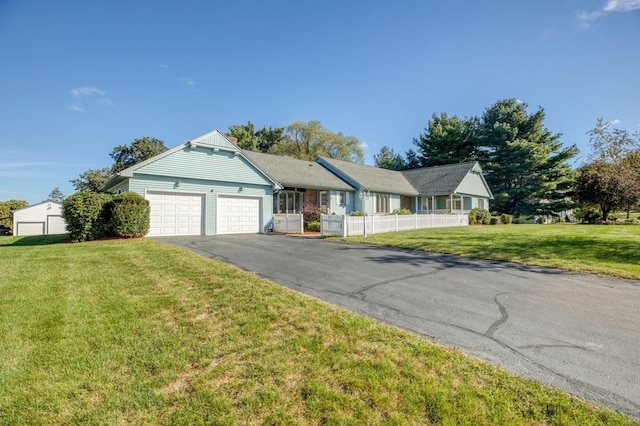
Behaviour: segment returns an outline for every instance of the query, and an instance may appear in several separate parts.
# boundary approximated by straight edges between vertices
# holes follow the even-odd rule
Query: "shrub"
[[[594,223],[601,219],[601,215],[599,210],[593,207],[584,207],[574,210],[574,214],[576,218],[579,222]]]
[[[88,241],[102,238],[108,234],[108,229],[107,222],[103,213],[105,204],[113,198],[110,194],[87,191],[80,191],[66,198],[63,203],[63,211],[62,213],[67,225],[67,231],[70,237],[74,241]]]
[[[355,211],[350,213],[351,216],[367,216],[367,214],[365,212],[361,211]]]
[[[498,216],[491,216],[490,219],[489,224],[492,225],[496,225],[500,223],[500,217]]]
[[[323,209],[318,209],[316,210],[307,210],[303,211],[303,226],[304,230],[312,231],[308,227],[310,223],[315,222],[320,223],[320,215],[328,213]]]
[[[149,232],[150,214],[150,209],[149,202],[140,195],[133,192],[126,192],[115,196],[105,206],[105,218],[107,222],[110,235],[123,238],[135,238],[144,236]]]
[[[315,221],[307,223],[306,230],[312,232],[320,232],[321,227],[321,223],[318,221]]]
[[[503,224],[511,224],[513,220],[513,216],[508,214],[504,214],[500,215],[500,222]]]
[[[392,212],[391,215],[411,215],[413,214],[410,209],[402,208],[401,209],[397,209]]]
[[[472,208],[469,213],[469,225],[480,224],[489,224],[491,216],[487,210],[476,208]]]

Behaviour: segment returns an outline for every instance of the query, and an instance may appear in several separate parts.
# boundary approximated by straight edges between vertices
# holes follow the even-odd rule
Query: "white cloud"
[[[197,82],[191,78],[183,77],[179,79],[179,81],[180,83],[187,86],[191,88],[195,88]]]
[[[71,90],[71,95],[75,98],[80,99],[84,97],[92,96],[96,95],[101,96],[105,96],[106,92],[102,90],[95,87],[84,86],[82,87],[75,88]]]
[[[592,22],[612,12],[623,12],[621,13],[630,12],[636,10],[640,10],[640,0],[608,0],[604,6],[600,9],[592,12],[587,12],[583,11],[577,14],[578,21],[583,28],[589,28]]]
[[[91,99],[90,103],[95,104],[100,104],[109,106],[113,106],[113,101],[105,97],[107,93],[105,90],[90,86],[82,86],[72,89],[70,92],[71,97],[75,99],[75,102],[68,106],[69,109],[76,112],[82,113],[86,112],[84,102],[89,99]]]
[[[640,0],[609,0],[607,4],[604,6],[603,10],[607,12],[611,12],[615,11],[620,12],[628,12],[633,10],[640,9]]]

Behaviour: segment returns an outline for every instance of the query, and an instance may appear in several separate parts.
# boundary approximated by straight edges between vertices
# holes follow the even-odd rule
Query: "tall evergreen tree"
[[[456,116],[449,117],[445,112],[439,115],[433,114],[425,130],[419,137],[413,141],[423,166],[431,166],[458,163],[477,159],[477,143],[475,135],[479,120],[475,117],[462,119]]]
[[[478,143],[479,157],[488,183],[493,191],[495,199],[491,204],[492,210],[515,215],[540,213],[549,208],[549,201],[554,202],[554,209],[565,199],[569,191],[573,172],[567,161],[578,153],[576,145],[564,148],[560,140],[560,134],[553,134],[543,124],[545,113],[541,107],[531,115],[527,111],[527,104],[514,98],[498,101],[484,112],[478,128]]]
[[[392,170],[404,170],[406,165],[405,166],[405,161],[401,154],[397,154],[393,149],[386,146],[383,146],[378,154],[374,154],[374,165],[377,167]]]

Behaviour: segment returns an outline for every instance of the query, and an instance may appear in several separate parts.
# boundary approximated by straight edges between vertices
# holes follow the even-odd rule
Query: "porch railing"
[[[302,214],[274,214],[273,221],[273,231],[280,233],[303,233],[303,218]]]
[[[321,215],[321,235],[351,236],[403,231],[410,230],[446,227],[451,227],[468,226],[468,215],[464,214],[412,214],[414,215],[351,216]]]

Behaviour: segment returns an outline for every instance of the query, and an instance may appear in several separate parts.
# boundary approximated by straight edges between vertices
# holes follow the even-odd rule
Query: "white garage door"
[[[16,235],[21,236],[44,235],[45,231],[45,222],[17,222],[16,225],[17,229]]]
[[[62,216],[47,216],[47,230],[48,234],[66,234],[66,222]]]
[[[260,215],[261,205],[260,198],[227,196],[219,195],[217,205],[217,234],[248,233],[260,233]]]
[[[202,194],[195,194],[163,192],[147,192],[147,198],[150,203],[150,227],[149,236],[203,235],[203,209],[204,203]]]

